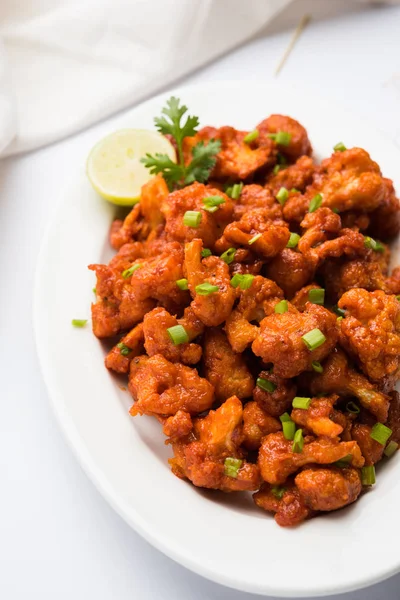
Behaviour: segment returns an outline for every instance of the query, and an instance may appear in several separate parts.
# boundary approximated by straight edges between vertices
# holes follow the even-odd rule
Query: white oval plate
[[[49,229],[41,250],[37,271],[34,305],[34,321],[39,358],[51,400],[61,426],[80,462],[101,493],[121,516],[139,533],[160,550],[183,565],[212,580],[240,590],[261,594],[288,597],[333,594],[372,584],[393,574],[400,569],[400,555],[398,551],[400,490],[399,463],[395,457],[379,470],[377,486],[352,507],[308,521],[296,529],[281,529],[270,516],[254,506],[250,496],[228,495],[200,490],[172,475],[166,462],[170,454],[157,421],[147,417],[131,418],[128,413],[131,402],[128,392],[119,389],[124,382],[113,377],[103,366],[105,350],[89,329],[73,329],[71,318],[82,318],[89,313],[94,277],[85,267],[90,263],[103,261],[109,251],[107,237],[115,209],[95,195],[86,179],[83,166],[64,196],[57,214]],[[342,141],[349,147],[356,145],[366,148],[380,165],[385,175],[396,181],[400,163],[400,153],[393,144],[357,118],[323,100],[287,88],[249,83],[234,82],[182,88],[173,92],[199,117],[202,125],[230,125],[249,130],[271,113],[287,114],[299,119],[307,129],[317,156],[329,156],[335,143]],[[153,117],[159,114],[171,92],[146,102],[121,119],[120,127],[153,128]]]

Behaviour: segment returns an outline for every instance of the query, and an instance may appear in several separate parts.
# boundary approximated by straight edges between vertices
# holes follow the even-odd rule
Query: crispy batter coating
[[[268,380],[277,387],[271,393],[256,386],[253,391],[253,398],[262,409],[272,416],[277,417],[290,410],[293,399],[296,394],[296,386],[292,379],[284,379],[276,375],[276,373],[267,371],[261,371],[259,374],[259,378]]]
[[[330,511],[339,509],[355,501],[361,493],[362,486],[360,476],[358,470],[353,468],[340,469],[334,468],[320,468],[312,467],[304,470],[295,477],[295,483],[303,500],[308,507],[315,511]]]
[[[149,232],[156,229],[160,225],[164,224],[164,217],[161,211],[161,209],[168,196],[169,192],[168,188],[163,178],[159,175],[151,179],[142,187],[140,201],[140,209],[148,228]]]
[[[331,464],[351,454],[351,464],[356,467],[362,467],[364,464],[364,459],[357,443],[353,441],[347,442],[342,442],[337,439],[333,439],[325,437],[320,437],[315,440],[304,444],[302,453],[292,453],[293,442],[284,438],[283,433],[277,432],[266,436],[263,440],[259,452],[258,463],[263,479],[273,485],[283,484],[290,475],[294,473],[303,466],[314,463],[319,464]]]
[[[278,488],[267,483],[263,483],[259,491],[254,494],[253,498],[256,505],[266,511],[274,514],[277,524],[283,527],[295,526],[314,515],[314,513],[305,503],[296,486],[291,482],[286,482],[284,488]]]
[[[243,187],[239,198],[234,205],[234,219],[239,220],[248,211],[254,209],[264,209],[267,216],[270,220],[282,220],[282,208],[276,201],[274,196],[269,189],[268,189],[256,184],[250,184]]]
[[[365,465],[372,465],[378,462],[383,457],[384,446],[379,443],[371,437],[371,427],[365,424],[355,423],[352,428],[351,433],[352,439],[358,443],[365,461]]]
[[[335,395],[325,397],[313,398],[311,403],[308,409],[293,409],[291,413],[291,418],[298,426],[303,428],[317,436],[326,436],[330,438],[337,438],[343,431],[343,426],[334,421],[335,416],[341,414],[333,408],[339,396]]]
[[[279,146],[279,151],[286,156],[292,161],[296,161],[300,157],[304,155],[311,155],[312,149],[306,130],[298,121],[290,117],[282,115],[274,114],[261,122],[257,127],[260,134],[259,139],[263,142],[269,138],[269,134],[274,134],[280,132],[285,132],[290,134],[291,138],[288,146]]]
[[[300,192],[304,192],[306,188],[312,181],[313,176],[316,170],[316,166],[311,157],[304,155],[299,157],[295,163],[279,171],[275,174],[269,176],[267,180],[267,189],[271,189],[273,194],[277,194],[282,186],[288,190],[292,190],[294,189]]]
[[[299,290],[312,281],[316,267],[315,262],[309,256],[288,248],[286,248],[272,259],[266,266],[266,274],[271,280],[275,281],[289,299]]]
[[[105,366],[110,369],[118,373],[128,373],[131,361],[135,357],[143,353],[144,347],[144,339],[143,324],[140,323],[121,339],[119,343],[112,348],[105,358]]]
[[[346,311],[346,316],[341,323],[341,335],[340,340],[342,345],[358,362],[361,368],[368,377],[373,380],[379,380],[384,377],[398,372],[400,365],[400,303],[395,296],[387,295],[381,291],[369,292],[359,287],[348,291],[340,299],[338,306]]]
[[[246,363],[245,359],[241,353],[235,353],[232,349],[225,334],[222,330],[215,328],[208,328],[205,334],[204,341],[204,368],[205,376],[215,388],[215,396],[217,400],[223,401],[232,396],[237,396],[239,399],[251,397],[253,389],[255,384],[254,379]]]
[[[145,356],[137,357],[131,362],[129,378],[129,390],[136,401],[130,411],[132,416],[139,414],[160,415],[165,416],[175,414],[179,409],[193,414],[197,414],[212,407],[214,399],[214,388],[207,380],[199,376],[196,370],[178,363],[172,363],[160,355],[155,355],[150,358]]]
[[[312,361],[322,361],[331,351],[337,342],[336,316],[322,306],[309,303],[303,313],[289,311],[283,314],[271,314],[261,321],[257,336],[252,345],[252,351],[266,363],[272,363],[274,367],[274,373],[279,376],[285,378],[295,377],[303,371],[310,369]],[[302,338],[306,333],[318,328],[327,339],[318,347],[312,351],[308,349]]]
[[[244,435],[243,445],[250,450],[258,450],[264,436],[270,433],[274,433],[281,430],[282,428],[280,421],[263,410],[257,402],[251,401],[246,404],[243,411],[243,437]]]
[[[193,427],[193,422],[190,413],[182,410],[178,410],[174,415],[172,415],[165,420],[163,427],[163,432],[169,439],[170,443],[175,440],[187,436],[192,431]]]
[[[371,236],[383,241],[389,241],[399,234],[400,228],[400,203],[395,194],[393,183],[390,179],[384,178],[385,190],[384,201],[370,214],[370,226],[368,231]]]

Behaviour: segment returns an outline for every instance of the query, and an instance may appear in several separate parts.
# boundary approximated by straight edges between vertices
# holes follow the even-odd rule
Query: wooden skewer
[[[280,72],[288,58],[294,47],[301,34],[311,19],[311,15],[304,15],[297,26],[295,30],[288,46],[277,67],[275,71],[275,76],[277,76]]]

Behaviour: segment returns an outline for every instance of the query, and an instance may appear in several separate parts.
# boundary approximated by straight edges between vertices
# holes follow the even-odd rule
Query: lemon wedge
[[[133,206],[140,198],[141,187],[153,177],[148,170],[140,161],[147,153],[153,154],[158,153],[167,154],[170,159],[176,162],[176,153],[173,146],[166,137],[155,131],[136,129],[124,129],[115,132],[100,140],[92,149],[87,160],[87,175],[94,189],[105,199],[115,204],[125,206]]]

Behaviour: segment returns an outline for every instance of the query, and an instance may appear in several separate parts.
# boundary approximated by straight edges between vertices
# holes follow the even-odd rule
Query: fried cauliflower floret
[[[200,361],[202,354],[202,347],[195,343],[191,343],[190,331],[187,331],[189,342],[176,345],[173,342],[168,332],[169,328],[174,327],[180,324],[179,320],[163,308],[158,307],[146,314],[143,321],[144,346],[149,357],[159,354],[171,362],[181,362],[188,365],[195,364]]]
[[[110,369],[118,373],[128,373],[131,361],[135,357],[143,353],[144,345],[143,323],[140,323],[121,339],[119,343],[112,348],[105,358],[105,366]]]
[[[369,231],[370,235],[380,240],[389,241],[395,237],[400,231],[400,203],[395,194],[393,183],[390,179],[385,178],[383,179],[385,186],[385,194],[384,199],[380,206],[373,211],[370,216],[370,224]]]
[[[263,258],[270,258],[275,256],[285,248],[290,236],[289,229],[284,221],[274,222],[269,219],[270,209],[263,209],[259,208],[246,211],[239,221],[228,224],[224,230],[223,237],[228,246],[249,248],[251,245],[251,251]],[[221,244],[217,245],[218,250],[221,249]]]
[[[282,210],[280,205],[276,201],[270,190],[256,184],[252,184],[250,185],[245,185],[242,190],[240,196],[234,205],[234,219],[239,220],[248,211],[254,209],[267,209],[270,211],[266,213],[271,220],[282,219]]]
[[[297,488],[292,482],[286,482],[285,487],[273,486],[264,482],[259,491],[253,495],[254,502],[260,508],[266,511],[274,514],[276,523],[282,527],[287,527],[294,526],[313,516],[313,511],[306,505]]]
[[[134,241],[134,240],[141,230],[143,223],[141,212],[140,205],[136,204],[129,213],[124,220],[118,219],[112,223],[109,236],[111,246],[118,251],[124,244]]]
[[[328,297],[332,302],[336,302],[345,292],[353,288],[362,288],[371,291],[379,290],[388,291],[388,286],[380,265],[378,262],[361,259],[351,260],[346,259],[338,261],[329,260],[324,264],[322,273],[324,277],[325,287]]]
[[[267,482],[273,485],[283,484],[289,476],[305,465],[316,463],[317,464],[331,464],[351,454],[351,465],[357,467],[362,467],[364,464],[364,459],[357,443],[353,441],[347,442],[342,442],[337,439],[322,437],[308,443],[305,443],[302,452],[296,453],[292,452],[293,442],[285,439],[282,432],[279,432],[265,436],[259,451],[258,463],[262,477]]]
[[[390,404],[388,417],[386,425],[392,430],[392,434],[389,440],[392,440],[400,445],[400,393],[394,390],[390,394]]]
[[[134,261],[145,256],[146,256],[145,244],[142,242],[129,242],[120,247],[116,255],[110,260],[109,265],[110,268],[116,271],[121,272],[129,268]]]
[[[361,368],[368,377],[373,380],[378,380],[398,372],[400,365],[400,303],[394,295],[387,295],[381,291],[369,292],[360,288],[347,291],[340,299],[338,306],[346,311],[346,316],[341,323],[341,344],[358,362]]]
[[[267,180],[267,188],[272,190],[273,195],[277,195],[282,186],[288,190],[294,189],[300,192],[304,192],[306,188],[311,182],[316,169],[316,166],[313,161],[309,156],[303,155],[305,156],[300,156],[294,164],[287,167],[270,176]]]
[[[296,394],[296,386],[293,380],[280,378],[274,372],[264,371],[259,372],[259,378],[268,380],[269,382],[273,384],[274,389],[270,392],[260,388],[259,386],[256,386],[253,391],[253,398],[261,408],[273,417],[278,417],[291,409],[293,399]]]
[[[174,415],[172,415],[165,419],[163,426],[163,433],[169,438],[169,443],[179,438],[185,437],[191,432],[193,428],[193,424],[192,419],[190,413],[182,410],[178,410]]]
[[[240,444],[243,438],[242,431],[243,409],[242,404],[238,398],[234,396],[227,400],[215,411],[211,410],[206,417],[194,419],[194,431],[188,436],[172,443],[174,457],[169,460],[173,473],[179,477],[188,479],[196,486],[221,490],[226,492],[258,489],[261,483],[258,467],[243,460],[243,453],[240,448]],[[228,457],[240,460],[236,476],[225,469],[225,461]]]
[[[243,445],[250,450],[258,450],[265,435],[279,431],[282,429],[280,421],[267,413],[261,408],[257,402],[251,401],[246,404],[243,410],[243,437],[244,435]]]
[[[190,292],[193,299],[191,307],[196,316],[207,326],[217,326],[224,322],[231,312],[232,307],[235,299],[235,290],[230,284],[230,274],[228,265],[222,260],[215,256],[210,256],[202,260],[201,253],[203,247],[201,239],[196,239],[185,245],[185,271],[188,282]],[[196,290],[197,286],[201,285],[207,283],[219,288],[208,295],[203,295],[201,291]]]
[[[336,393],[342,396],[354,397],[358,399],[363,407],[376,417],[380,422],[385,422],[388,416],[389,402],[389,397],[385,394],[381,392],[364,376],[358,373],[348,365],[348,360],[345,354],[341,351],[336,349],[323,364],[323,372],[313,374],[309,383],[309,387],[311,394],[315,395],[320,394],[331,394]]]
[[[334,405],[340,396],[334,395],[325,397],[313,398],[308,409],[293,409],[291,413],[291,418],[296,424],[317,436],[326,436],[330,438],[334,438],[340,435],[343,431],[343,427],[339,423],[335,422],[335,416],[339,416],[342,414],[334,409]]]
[[[230,345],[235,352],[243,352],[253,341],[256,337],[259,329],[255,322],[259,322],[268,314],[272,311],[274,306],[283,296],[282,292],[279,288],[273,281],[266,279],[261,276],[256,276],[253,281],[251,287],[245,290],[240,290],[240,297],[238,305],[230,314],[226,320],[225,329]]]
[[[295,477],[295,484],[305,504],[313,511],[330,511],[339,509],[355,501],[361,493],[362,488],[360,476],[358,470],[353,468],[347,468],[343,469],[335,468],[324,468],[312,467],[304,470]]]
[[[156,229],[160,225],[164,224],[164,217],[161,211],[161,209],[169,193],[167,185],[163,178],[159,174],[149,180],[149,182],[142,186],[140,200],[140,209],[146,223],[147,229],[147,234]]]
[[[248,132],[244,131],[240,131],[228,126],[217,129],[208,127],[204,128],[191,138],[185,138],[183,146],[185,158],[189,162],[192,147],[201,141],[205,143],[211,139],[219,139],[221,143],[221,149],[217,155],[216,159],[216,163],[211,173],[211,178],[223,181],[227,179],[240,180],[244,180],[251,176],[257,171],[262,168],[266,168],[274,163],[276,153],[275,144],[268,138],[263,138],[261,143],[257,140],[251,143],[243,142]]]
[[[275,281],[280,288],[284,291],[286,297],[290,299],[299,290],[312,281],[315,271],[315,261],[297,251],[286,248],[272,259],[266,266],[266,276]]]
[[[372,438],[371,435],[372,428],[366,424],[356,423],[352,426],[351,435],[352,439],[357,442],[361,450],[361,452],[365,460],[365,465],[372,465],[378,462],[383,457],[384,446]]]
[[[274,367],[274,373],[279,376],[285,378],[295,377],[303,371],[310,369],[312,361],[321,361],[330,353],[337,342],[336,316],[322,306],[309,304],[303,313],[289,311],[283,314],[271,314],[261,321],[257,336],[252,345],[252,350],[256,355],[261,357],[264,363],[272,363]],[[320,346],[313,350],[308,349],[301,337],[315,329],[319,329],[326,339]]]
[[[300,157],[304,155],[311,155],[312,149],[306,130],[299,122],[292,118],[284,115],[273,114],[256,126],[259,133],[260,144],[269,138],[270,134],[275,134],[281,132],[289,133],[291,137],[288,146],[278,145],[280,151],[292,161],[296,161]]]
[[[135,402],[130,411],[132,416],[145,414],[166,416],[175,414],[179,409],[192,414],[196,414],[208,409],[212,406],[214,399],[214,388],[207,380],[199,376],[196,370],[178,363],[172,363],[160,355],[155,355],[150,358],[145,356],[134,358],[130,365],[129,384],[129,390]]]
[[[218,189],[214,188],[196,182],[191,185],[171,193],[165,199],[162,205],[161,210],[166,220],[165,231],[169,239],[182,243],[189,242],[195,238],[200,238],[203,240],[205,247],[212,248],[216,240],[219,236],[219,225],[223,226],[231,220],[233,212],[233,204],[231,199],[225,193]],[[184,216],[187,211],[196,211],[201,213],[201,220],[199,225],[195,227],[191,227],[184,224]],[[218,196],[225,201],[219,205],[218,210],[212,213],[204,209],[207,205],[202,201],[209,196]]]
[[[206,378],[215,387],[215,396],[217,400],[223,401],[234,395],[240,399],[247,398],[251,396],[255,384],[254,379],[246,363],[244,356],[240,353],[235,353],[232,349],[225,334],[222,330],[215,328],[208,328],[205,333],[203,349],[204,347],[204,370]]]

